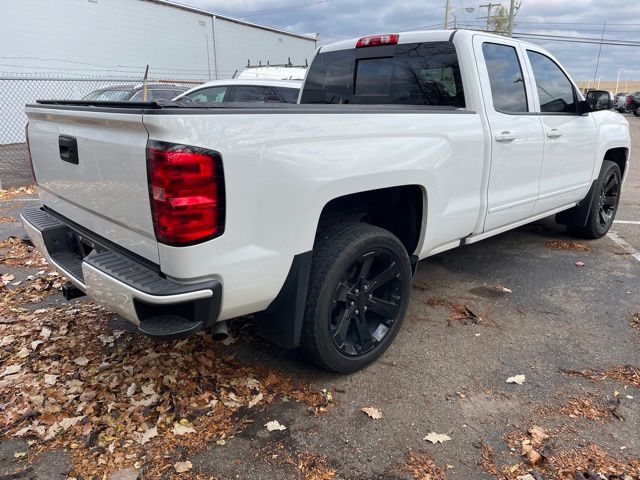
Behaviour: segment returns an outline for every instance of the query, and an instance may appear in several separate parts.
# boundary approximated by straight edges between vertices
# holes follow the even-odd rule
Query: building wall
[[[0,0],[0,73],[29,73],[88,74],[104,76],[140,75],[148,63],[153,77],[205,80],[216,78],[216,50],[219,78],[229,78],[235,70],[244,68],[248,59],[274,63],[285,63],[289,56],[294,63],[302,63],[313,56],[315,45],[314,41],[233,22],[209,15],[148,1],[134,0]],[[217,29],[214,41],[214,22]]]

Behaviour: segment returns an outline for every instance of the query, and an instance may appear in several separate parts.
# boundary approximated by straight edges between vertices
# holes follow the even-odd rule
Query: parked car
[[[628,93],[620,93],[615,96],[614,101],[616,108],[620,113],[624,113],[626,109],[625,107],[626,97],[630,94]]]
[[[557,60],[543,48],[514,39],[475,31],[458,30],[376,35],[320,47],[309,69],[298,104],[202,104],[183,102],[141,108],[135,105],[46,100],[26,107],[30,152],[42,206],[26,210],[21,217],[34,246],[70,281],[64,288],[66,299],[86,293],[136,325],[140,332],[160,338],[181,338],[206,329],[224,339],[228,319],[253,313],[263,334],[287,348],[301,346],[312,361],[334,372],[353,372],[372,362],[387,349],[399,331],[409,303],[412,279],[420,259],[479,241],[552,214],[575,235],[595,239],[605,235],[614,221],[629,160],[630,137],[627,119],[612,111],[610,92],[590,91],[585,99]]]
[[[640,116],[640,92],[635,92],[628,95],[625,100],[625,105],[626,111],[632,112],[636,116]]]
[[[91,101],[101,101],[124,102],[128,101],[135,102],[140,102],[144,101],[144,87],[142,83],[134,84],[114,85],[95,90],[82,98],[82,100]],[[147,86],[147,101],[160,100],[170,100],[180,94],[187,90],[187,87],[164,83],[149,83]]]
[[[638,102],[633,98],[640,98],[640,92],[634,92],[632,93],[624,94],[619,96],[616,105],[617,110],[621,113],[632,112],[634,109],[634,105]]]
[[[298,81],[258,80],[235,80],[220,80],[208,82],[181,94],[175,100],[187,100],[197,103],[240,102],[263,103],[296,103],[298,98],[302,83]]]

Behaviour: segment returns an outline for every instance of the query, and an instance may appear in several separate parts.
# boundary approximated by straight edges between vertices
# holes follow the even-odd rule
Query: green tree
[[[498,34],[502,35],[506,35],[508,31],[509,21],[509,10],[502,5],[496,7],[489,20],[489,31]]]

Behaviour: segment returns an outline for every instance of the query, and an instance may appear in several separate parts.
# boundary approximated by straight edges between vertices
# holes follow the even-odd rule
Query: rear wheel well
[[[359,222],[374,225],[389,231],[397,237],[405,247],[409,255],[416,253],[422,232],[423,215],[425,199],[422,188],[417,185],[408,185],[373,190],[347,195],[333,199],[323,208],[318,225],[318,233],[333,225],[344,222]]]
[[[609,150],[605,153],[604,160],[608,160],[616,163],[619,167],[623,177],[625,172],[627,159],[628,155],[628,149],[623,147],[618,148],[614,148]]]

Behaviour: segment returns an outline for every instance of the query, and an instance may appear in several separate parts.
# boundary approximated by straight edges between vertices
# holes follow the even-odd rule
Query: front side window
[[[577,113],[577,105],[575,93],[573,86],[562,70],[548,57],[540,53],[528,50],[527,53],[532,69],[537,88],[540,104],[541,112],[564,113]]]
[[[301,103],[341,103],[427,105],[457,107],[465,107],[465,101],[461,75],[455,47],[452,42],[428,42],[424,43],[398,44],[391,53],[388,47],[369,47],[365,49],[351,49],[317,54],[310,68],[301,99]]]
[[[223,102],[228,89],[228,86],[221,86],[215,87],[204,88],[186,95],[186,98],[189,98],[192,102],[199,103],[210,103],[208,102],[216,103]]]
[[[515,47],[506,45],[490,43],[484,43],[482,47],[486,66],[488,72],[494,107],[496,111],[507,113],[523,113],[528,112],[528,107],[523,74]]]

